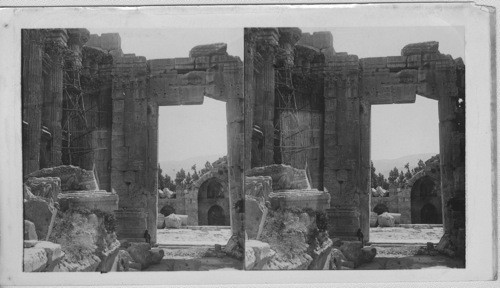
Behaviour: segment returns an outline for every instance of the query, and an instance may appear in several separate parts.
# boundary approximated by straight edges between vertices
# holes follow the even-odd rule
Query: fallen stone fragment
[[[327,261],[329,260],[331,255],[331,251],[333,248],[333,244],[332,240],[329,239],[323,243],[324,244],[317,248],[319,249],[314,250],[310,256],[312,257],[312,261],[308,267],[307,269],[310,270],[329,270],[329,265],[331,264]]]
[[[315,188],[310,190],[285,190],[278,192],[273,192],[269,194],[270,203],[273,210],[283,209],[295,207],[300,208],[309,208],[316,211],[324,211],[330,207],[330,194],[326,192],[316,190]]]
[[[274,164],[272,165],[252,168],[246,172],[246,176],[270,176],[272,179],[272,189],[275,191],[281,190],[298,189],[311,189],[311,186],[308,180],[306,171],[302,169],[297,169],[292,167],[288,165],[280,164]]]
[[[193,58],[206,56],[221,55],[227,55],[227,44],[225,43],[215,43],[213,44],[199,45],[192,48],[189,53],[189,57]]]
[[[141,264],[142,269],[149,267],[152,263],[153,254],[151,252],[150,254],[151,247],[149,243],[130,243],[130,247],[126,249],[128,250],[127,251],[135,262]]]
[[[407,56],[416,55],[429,54],[438,53],[439,51],[439,43],[435,41],[428,41],[430,42],[425,42],[409,44],[403,47],[401,51],[401,56]]]
[[[330,270],[340,270],[343,265],[347,260],[346,258],[340,250],[336,248],[333,248],[331,251],[330,262]]]
[[[394,218],[394,224],[400,224],[401,222],[401,214],[399,213],[387,213],[390,215]]]
[[[60,244],[53,243],[48,241],[39,241],[35,244],[34,248],[37,248],[44,249],[46,253],[47,259],[47,264],[45,268],[45,271],[52,271],[56,265],[58,265],[60,261],[61,261],[65,254],[63,252]]]
[[[69,209],[81,208],[85,208],[91,210],[95,209],[111,213],[118,209],[118,204],[119,200],[118,195],[102,190],[96,190],[94,191],[73,191],[70,193],[63,193],[58,196],[59,205],[61,210],[65,211]]]
[[[377,252],[376,248],[370,246],[368,247],[363,247],[361,250],[361,259],[360,264],[368,263],[372,261],[375,257],[377,253]]]
[[[380,227],[393,227],[395,226],[395,222],[394,217],[389,214],[389,213],[386,212],[378,216],[378,220],[377,220]]]
[[[110,271],[128,271],[130,263],[134,263],[132,258],[126,250],[119,250],[112,267]]]
[[[47,265],[48,257],[47,259],[47,254],[43,248],[24,248],[23,253],[23,272],[39,272],[44,271]]]
[[[263,198],[258,198],[247,195],[245,197],[245,231],[247,234],[249,239],[258,239],[262,232],[268,211]]]
[[[180,217],[175,214],[170,214],[169,216],[165,217],[165,224],[166,228],[175,228],[177,229],[181,227],[182,223],[182,221]]]
[[[38,240],[38,237],[36,233],[36,229],[34,223],[30,221],[26,220],[24,220],[24,240]]]
[[[253,250],[253,254],[255,258],[254,264],[252,268],[254,270],[261,270],[275,254],[275,253],[270,247],[269,243],[267,243],[255,240],[248,240],[245,244],[245,256],[247,253],[246,249],[251,249]]]
[[[24,202],[24,218],[29,221],[35,224],[35,229],[38,239],[42,239],[47,240],[50,235],[55,219],[57,213],[57,209],[54,206],[53,202],[50,203],[43,199],[38,197],[34,197]]]
[[[164,256],[164,250],[163,250],[159,248],[154,248],[150,251],[152,254],[152,259],[151,264],[159,264],[163,258]]]
[[[33,172],[27,176],[27,178],[34,177],[40,178],[41,177],[58,177],[61,182],[61,190],[64,191],[91,190],[99,190],[93,171],[89,171],[75,166],[69,165],[63,165],[61,166],[46,168]]]
[[[29,187],[31,192],[33,195],[41,197],[45,199],[51,199],[55,202],[57,202],[57,197],[61,190],[61,180],[57,177],[42,177],[38,178],[34,177],[31,177],[24,183]]]
[[[263,197],[267,202],[269,199],[269,193],[273,192],[272,187],[272,178],[269,176],[256,176],[252,177],[248,176],[249,177],[245,177],[245,194],[250,196],[259,197]]]
[[[249,247],[245,247],[245,270],[251,270],[255,267],[256,261],[255,253],[254,249],[253,249]]]
[[[66,259],[63,259],[59,264],[54,267],[53,272],[92,272],[96,271],[100,263],[100,261],[99,257],[95,255],[91,255],[90,257],[87,257],[80,260],[76,262],[71,262]]]
[[[347,260],[353,262],[355,267],[358,267],[362,262],[362,250],[363,246],[361,242],[362,241],[343,241],[343,243],[340,247],[340,250]]]

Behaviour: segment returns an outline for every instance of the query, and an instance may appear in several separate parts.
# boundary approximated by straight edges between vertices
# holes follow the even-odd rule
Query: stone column
[[[147,120],[147,131],[148,147],[147,152],[148,158],[146,162],[147,163],[146,176],[146,190],[149,194],[147,198],[147,225],[151,238],[151,243],[157,243],[157,227],[158,205],[158,148],[159,150],[158,141],[158,128],[159,110],[157,102],[155,98],[150,98],[151,94],[148,93]],[[147,85],[144,81],[142,85]]]
[[[67,48],[67,44],[68,37],[66,31],[62,29],[57,29],[53,30],[49,30],[47,36],[45,43],[45,51],[49,56],[51,60],[51,64],[48,68],[48,80],[45,84],[44,104],[42,123],[48,128],[52,135],[52,139],[51,146],[48,157],[48,167],[50,167],[62,165],[62,115],[63,93],[63,76],[64,52]]]
[[[464,113],[459,107],[458,103],[459,99],[465,101],[464,97],[459,97],[459,90],[456,86],[457,80],[457,71],[456,67],[451,67],[445,71],[440,71],[436,73],[437,92],[439,96],[439,102],[438,106],[439,116],[440,154],[441,186],[443,212],[443,221],[445,233],[449,233],[454,229],[464,225],[458,223],[453,214],[457,214],[458,218],[465,218],[465,215],[458,215],[458,213],[465,212],[465,206],[462,210],[451,206],[459,206],[456,202],[462,202],[461,205],[465,205],[465,117],[460,117],[460,113]]]
[[[86,29],[68,29],[66,30],[68,37],[67,44],[69,51],[66,63],[67,77],[68,86],[64,88],[70,97],[74,98],[81,93],[80,78],[80,70],[82,66],[82,47],[87,42],[90,32]],[[80,147],[79,150],[83,147],[90,149],[89,144],[91,143],[85,143],[85,137],[79,137],[74,144],[70,139],[69,147],[65,147],[64,154],[67,154],[68,164],[78,165],[82,168],[90,170],[92,167],[92,159],[87,159],[90,157],[78,157],[78,159],[73,159],[75,158],[72,152],[72,147]],[[62,122],[67,124],[67,130],[81,130],[84,125],[81,119],[75,119],[71,116],[74,111],[68,110],[63,110]],[[63,99],[63,106],[69,109],[74,109],[72,102],[67,99]],[[91,153],[86,154],[91,156]]]
[[[274,123],[275,89],[275,71],[274,67],[275,61],[275,55],[278,45],[278,30],[273,28],[271,29],[260,29],[257,33],[257,44],[256,48],[261,57],[262,65],[260,68],[260,73],[256,73],[256,82],[254,120],[254,124],[261,127],[263,134],[263,146],[261,152],[261,166],[274,164]]]
[[[40,161],[41,122],[42,118],[42,102],[43,92],[42,87],[43,83],[42,68],[42,62],[45,32],[44,30],[27,29],[22,31],[22,94],[23,112],[22,119],[27,122],[27,127],[23,136],[23,174],[26,175],[39,169]]]
[[[358,96],[359,76],[359,62],[356,55],[345,55],[333,58],[334,64],[329,76],[325,78],[325,122],[324,153],[324,186],[329,192],[331,196],[331,208],[327,210],[329,222],[329,233],[331,237],[338,237],[345,240],[355,240],[357,230],[361,228],[360,215],[360,194],[366,189],[365,184],[361,179],[362,170],[361,161],[360,105],[360,100]]]
[[[223,80],[224,92],[227,96],[226,111],[227,118],[228,158],[228,179],[231,221],[231,228],[232,232],[237,238],[239,244],[243,249],[245,239],[244,235],[245,231],[244,224],[244,210],[245,200],[243,171],[245,164],[245,120],[244,116],[245,108],[243,88],[243,68],[241,62],[236,62],[229,64],[225,64],[223,72]],[[244,254],[244,250],[239,252]]]
[[[359,205],[360,213],[360,227],[363,234],[365,243],[369,241],[369,232],[370,224],[369,226],[371,205],[370,201],[371,187],[371,109],[371,105],[367,99],[360,99],[360,146],[361,150],[360,165],[360,206]]]
[[[273,137],[272,141],[273,157],[274,161],[269,164],[277,163],[290,164],[302,169],[304,166],[293,165],[294,159],[290,162],[286,163],[282,156],[283,146],[289,146],[289,143],[282,143],[282,136],[287,137],[290,135],[284,135],[281,126],[281,112],[288,113],[291,111],[284,111],[277,108],[286,106],[285,105],[281,98],[297,100],[293,97],[294,89],[292,73],[294,65],[295,52],[294,45],[300,38],[302,34],[300,29],[296,28],[279,28],[279,48],[280,53],[275,56],[277,64],[272,66],[275,67],[275,76],[279,82],[275,84],[275,93],[278,97],[274,97],[273,103],[266,103],[266,108],[272,109],[273,119]],[[305,165],[305,161],[302,160],[300,165]],[[291,105],[297,105],[296,102]],[[270,149],[269,147],[265,147],[266,149]]]
[[[147,228],[153,244],[156,240],[157,196],[157,147],[152,148],[157,136],[157,107],[152,104],[149,98],[149,82],[147,76],[146,58],[130,55],[125,57],[117,58],[114,64],[113,73],[113,92],[112,157],[111,186],[120,197],[119,208],[115,213],[118,223],[117,235],[121,239],[127,239],[140,242],[144,241],[143,235]]]
[[[246,171],[251,168],[252,156],[252,145],[257,145],[252,140],[254,117],[255,95],[255,88],[254,65],[256,49],[256,38],[255,29],[249,28],[245,28],[244,41],[244,85],[245,125],[244,156],[243,171]]]

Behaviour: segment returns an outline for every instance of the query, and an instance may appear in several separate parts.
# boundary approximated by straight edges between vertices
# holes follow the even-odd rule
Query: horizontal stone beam
[[[180,58],[158,59],[153,59],[147,61],[149,67],[152,75],[156,75],[168,73],[172,71],[176,71],[180,73],[188,73],[191,71],[205,71],[209,69],[216,69],[227,64],[242,62],[239,58],[234,56],[214,54],[209,56],[187,57]]]
[[[382,85],[377,89],[375,94],[370,98],[370,104],[395,104],[410,103],[414,103],[416,99],[417,85],[413,84],[391,84],[387,85]]]
[[[168,88],[158,91],[153,92],[159,106],[165,106],[188,105],[199,105],[203,104],[204,96],[208,94],[214,90],[214,85],[188,85],[184,86],[169,86]]]

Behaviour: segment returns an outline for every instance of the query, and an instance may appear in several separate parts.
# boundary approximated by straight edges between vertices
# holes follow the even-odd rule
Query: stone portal
[[[439,180],[442,204],[433,203],[435,207],[442,205],[445,233],[464,236],[456,231],[464,228],[465,197],[465,67],[462,60],[440,53],[436,42],[410,44],[402,48],[401,55],[360,59],[355,55],[334,51],[333,38],[330,32],[301,33],[298,28],[246,28],[245,33],[245,138],[253,143],[245,147],[245,171],[253,167],[275,164],[304,165],[296,168],[306,169],[314,188],[329,192],[331,196],[330,207],[327,211],[329,222],[329,235],[346,239],[355,239],[359,228],[369,242],[370,184],[370,138],[371,106],[380,104],[415,103],[416,94],[438,101],[440,141]],[[461,246],[465,241],[454,239]]]

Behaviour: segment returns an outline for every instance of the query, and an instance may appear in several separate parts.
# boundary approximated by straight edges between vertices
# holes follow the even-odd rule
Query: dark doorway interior
[[[217,205],[213,205],[208,211],[208,225],[211,226],[221,226],[225,225],[225,217],[223,208]]]

